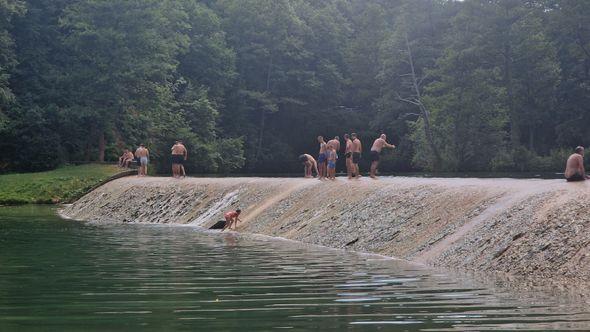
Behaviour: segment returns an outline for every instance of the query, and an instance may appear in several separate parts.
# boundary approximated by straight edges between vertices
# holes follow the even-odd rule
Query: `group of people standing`
[[[319,153],[317,161],[314,157],[309,154],[303,154],[299,156],[299,160],[305,165],[305,178],[312,178],[314,170],[317,177],[321,180],[326,179],[335,180],[336,172],[336,164],[339,157],[338,153],[343,148],[344,157],[346,158],[346,170],[348,179],[359,178],[361,177],[359,166],[362,156],[363,148],[361,140],[356,133],[349,134],[344,134],[344,144],[341,145],[340,137],[336,136],[332,139],[326,142],[323,136],[318,136],[317,141],[319,145]],[[136,160],[139,167],[138,172],[138,176],[146,176],[150,153],[143,143],[140,145],[133,154],[129,149],[125,149],[119,160],[119,167],[129,167],[131,163]],[[177,140],[171,148],[171,154],[172,174],[174,178],[181,178],[186,177],[186,173],[184,165],[188,157],[188,152],[185,146],[181,140]],[[374,179],[376,178],[381,153],[384,148],[395,148],[395,145],[388,143],[387,138],[385,134],[381,134],[373,143],[370,152],[370,159],[371,163],[370,172],[370,177]]]
[[[125,149],[119,160],[119,167],[129,168],[132,162],[135,160],[138,166],[138,176],[147,176],[147,169],[149,161],[150,153],[144,144],[140,144],[134,153],[127,149]],[[171,149],[171,155],[172,173],[174,178],[182,178],[186,176],[186,172],[184,166],[184,164],[188,157],[188,151],[181,140],[177,140]]]
[[[299,156],[299,160],[304,164],[304,176],[312,179],[314,170],[320,180],[326,179],[335,180],[336,167],[336,163],[338,159],[338,153],[341,149],[341,145],[339,135],[326,142],[323,136],[318,136],[317,141],[319,144],[319,153],[317,161],[314,157],[309,154],[303,154]],[[346,159],[346,168],[348,179],[357,179],[361,177],[359,167],[359,162],[361,161],[363,148],[361,141],[356,133],[344,134],[344,155]],[[386,141],[387,138],[385,134],[381,134],[373,143],[370,153],[371,166],[370,171],[370,177],[376,179],[380,155],[384,148],[395,148],[395,145],[391,144]]]

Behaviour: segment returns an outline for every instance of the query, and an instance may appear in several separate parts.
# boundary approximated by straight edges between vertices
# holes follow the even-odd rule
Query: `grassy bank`
[[[35,173],[25,173],[0,175],[0,205],[11,205],[33,203],[52,203],[69,202],[85,193],[96,185],[109,178],[122,172],[121,169],[113,165],[109,165],[89,164],[90,165],[72,166],[67,166],[51,171]]]

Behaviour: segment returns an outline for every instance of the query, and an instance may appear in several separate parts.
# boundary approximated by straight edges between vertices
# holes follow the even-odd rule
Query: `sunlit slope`
[[[166,178],[125,178],[109,183],[84,197],[63,211],[66,215],[76,219],[100,222],[189,223],[206,227],[219,220],[227,209],[240,207],[244,212],[240,231],[277,236],[309,243],[376,253],[437,265],[475,269],[479,271],[498,271],[538,278],[589,279],[590,205],[590,183],[568,184],[560,180],[458,179],[384,178],[377,181],[366,179],[351,181],[340,179],[334,182],[302,179],[254,178],[193,179],[177,180]]]

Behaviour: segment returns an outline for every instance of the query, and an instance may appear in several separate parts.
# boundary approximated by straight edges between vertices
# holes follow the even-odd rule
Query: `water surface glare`
[[[458,276],[399,261],[277,240],[265,237],[233,234],[205,233],[196,228],[140,225],[96,225],[60,219],[47,207],[0,208],[0,331],[196,331],[344,330],[367,331],[558,330],[590,330],[590,307],[586,304],[538,291],[526,293],[479,282],[464,276]]]

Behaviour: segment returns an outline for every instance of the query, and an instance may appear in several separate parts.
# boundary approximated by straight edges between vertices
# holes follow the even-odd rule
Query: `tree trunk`
[[[91,158],[91,145],[89,141],[87,141],[84,150],[84,162],[90,162]]]
[[[89,162],[91,161],[92,157],[92,149],[94,142],[93,142],[96,132],[96,126],[94,122],[90,124],[89,131],[89,135],[87,136],[84,154],[84,162],[88,163]]]
[[[529,126],[529,149],[530,151],[534,151],[534,128],[533,126]]]
[[[511,48],[509,42],[505,42],[504,47],[504,83],[507,93],[507,104],[509,113],[510,123],[510,137],[511,143],[513,148],[520,146],[520,134],[518,116],[517,112],[514,105],[514,96],[512,80],[512,61]]]
[[[433,170],[437,172],[440,168],[442,163],[442,159],[439,151],[435,143],[430,123],[429,113],[427,109],[421,100],[421,94],[417,76],[415,70],[414,64],[413,57],[410,46],[407,33],[405,35],[405,39],[409,62],[411,69],[412,84],[417,101],[424,123],[424,129],[426,138],[431,149],[434,155],[434,159]]]
[[[266,111],[263,107],[261,110],[260,124],[259,133],[258,144],[255,155],[255,160],[258,161],[263,147],[263,142],[265,129],[266,115]],[[269,93],[270,91],[270,84],[272,71],[273,61],[273,56],[271,52],[271,55],[267,71],[266,84],[266,92]]]
[[[98,157],[98,161],[102,163],[103,162],[105,161],[105,150],[106,148],[105,135],[103,130],[101,130],[98,136],[98,150],[99,152]]]

